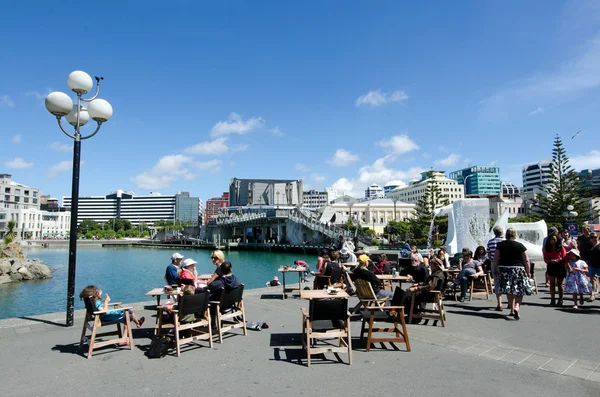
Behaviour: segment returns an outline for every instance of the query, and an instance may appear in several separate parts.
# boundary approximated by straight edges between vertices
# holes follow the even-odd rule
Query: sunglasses
[[[215,256],[211,256],[211,259],[217,259],[219,258]]]

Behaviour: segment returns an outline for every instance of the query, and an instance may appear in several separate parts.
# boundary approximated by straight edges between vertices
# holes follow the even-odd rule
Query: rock
[[[23,277],[23,275],[21,273],[17,272],[13,273],[11,273],[10,277],[11,281],[22,281]]]
[[[6,274],[2,275],[0,275],[0,284],[3,284],[12,282],[12,280],[10,276]]]
[[[10,273],[11,268],[11,264],[9,261],[5,260],[1,261],[0,262],[0,275],[6,274]]]
[[[29,271],[26,267],[21,267],[20,269],[19,267],[18,273],[22,275],[23,280],[29,280],[34,279],[34,277]]]
[[[52,276],[51,271],[49,267],[41,263],[37,262],[30,265],[27,269],[30,274],[35,278],[41,279],[52,278]]]
[[[13,274],[17,273],[19,268],[21,267],[21,264],[19,260],[12,260],[12,264],[11,266],[10,273]]]

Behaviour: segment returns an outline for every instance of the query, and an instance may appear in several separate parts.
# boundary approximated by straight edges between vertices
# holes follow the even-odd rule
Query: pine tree
[[[560,137],[557,135],[554,140],[552,153],[551,174],[547,183],[542,186],[543,193],[534,199],[534,211],[542,217],[549,226],[554,226],[566,228],[566,223],[570,221],[576,222],[580,224],[590,219],[591,215],[590,207],[582,196],[583,184],[579,176],[573,169],[569,163],[569,159],[564,148]],[[569,205],[573,206],[573,211],[578,214],[575,218],[567,215]]]
[[[415,238],[426,238],[428,235],[431,221],[433,217],[433,212],[437,209],[445,206],[449,204],[449,201],[447,195],[443,194],[441,189],[434,179],[434,170],[427,172],[427,186],[424,194],[415,206],[416,218],[410,221],[412,231]],[[436,224],[441,220],[436,218]],[[445,227],[447,231],[447,219]]]

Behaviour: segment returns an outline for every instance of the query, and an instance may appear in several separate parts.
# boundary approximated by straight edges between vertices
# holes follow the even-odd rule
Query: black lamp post
[[[46,97],[45,104],[48,111],[56,117],[59,127],[65,135],[74,140],[72,185],[69,254],[67,297],[67,307],[66,326],[73,326],[74,320],[74,301],[75,289],[78,213],[81,141],[93,137],[99,130],[102,124],[111,118],[113,112],[112,107],[107,101],[98,98],[101,77],[95,77],[96,83],[96,92],[92,98],[86,99],[81,97],[93,89],[93,79],[86,73],[82,71],[75,71],[69,74],[67,82],[69,87],[77,96],[77,104],[75,105],[67,94],[60,92],[52,92]],[[82,136],[79,129],[88,122],[90,118],[97,122],[95,130],[87,136]],[[74,127],[74,134],[68,133],[63,127],[61,120],[64,116],[66,121]],[[82,102],[88,103],[87,109],[83,106]]]

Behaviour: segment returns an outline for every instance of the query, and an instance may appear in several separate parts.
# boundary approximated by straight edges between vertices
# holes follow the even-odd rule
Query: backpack
[[[162,358],[167,354],[172,342],[171,337],[162,335],[162,336],[155,337],[152,341],[146,354],[147,358]]]

